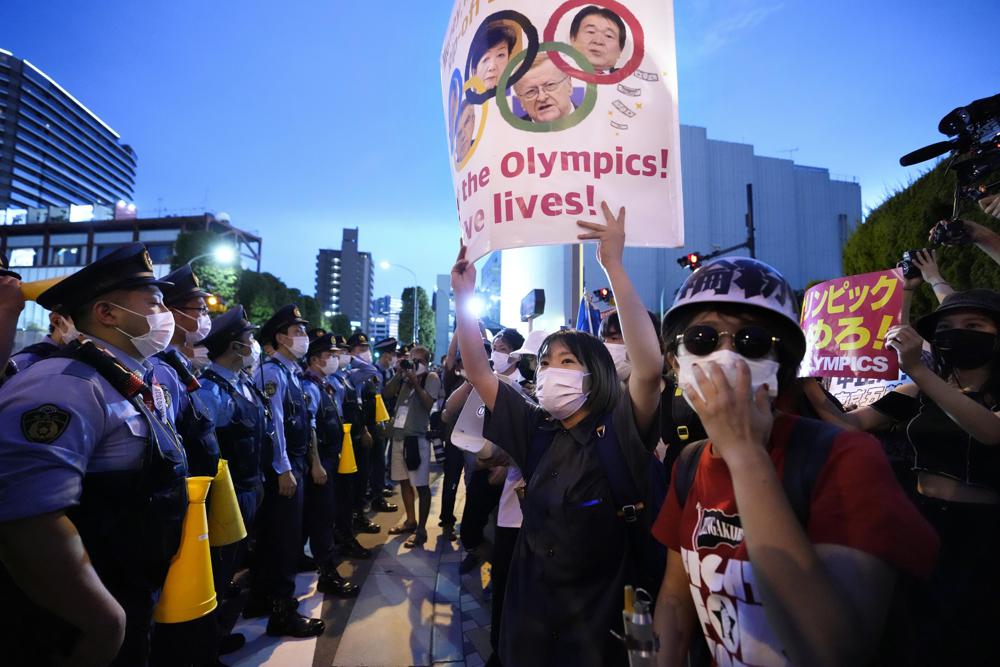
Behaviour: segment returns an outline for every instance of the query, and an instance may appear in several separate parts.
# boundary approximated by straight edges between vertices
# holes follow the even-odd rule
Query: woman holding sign
[[[599,241],[598,256],[617,298],[622,332],[634,368],[625,389],[621,388],[611,355],[597,337],[573,330],[551,334],[540,346],[536,393],[540,406],[529,403],[513,388],[498,381],[490,368],[475,319],[469,313],[468,304],[475,286],[476,272],[463,247],[451,274],[456,300],[457,334],[466,374],[488,408],[483,436],[502,443],[527,480],[521,533],[518,538],[507,585],[499,652],[502,664],[520,667],[564,665],[601,667],[628,664],[624,648],[609,631],[622,628],[623,585],[631,582],[629,532],[649,523],[638,501],[619,508],[621,483],[631,484],[638,499],[643,493],[652,450],[657,441],[656,424],[662,363],[656,332],[623,267],[624,208],[616,216],[603,204],[606,225],[579,222],[586,231],[577,238]]]
[[[889,331],[886,344],[897,352],[901,369],[913,379],[871,405],[843,414],[814,393],[809,396],[824,419],[860,430],[877,431],[904,424],[906,435],[915,452],[915,467],[918,473],[917,500],[922,513],[938,531],[942,544],[940,560],[924,600],[919,604],[918,635],[926,644],[927,664],[988,664],[997,658],[991,635],[995,627],[997,601],[1000,597],[1000,571],[996,564],[1000,543],[1000,413],[1000,293],[981,288],[949,294],[935,312],[919,320],[913,328],[904,325]],[[934,369],[921,361],[924,341],[931,342]]]

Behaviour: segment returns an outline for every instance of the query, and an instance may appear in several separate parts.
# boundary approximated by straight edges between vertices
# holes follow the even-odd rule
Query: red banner
[[[899,377],[898,359],[895,351],[885,346],[885,339],[890,327],[899,324],[903,297],[903,283],[900,269],[844,277],[815,285],[805,293],[800,324],[807,337],[807,351],[800,370],[800,377],[847,377],[894,380]]]

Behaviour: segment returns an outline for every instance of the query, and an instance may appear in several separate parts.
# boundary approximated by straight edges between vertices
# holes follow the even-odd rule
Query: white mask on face
[[[509,354],[495,350],[493,350],[490,359],[493,364],[493,368],[496,373],[502,374],[507,372],[515,362],[510,358]]]
[[[294,359],[299,359],[307,353],[309,345],[309,340],[307,336],[303,335],[299,335],[295,336],[289,336],[292,342],[285,345]]]
[[[756,392],[763,384],[768,384],[768,394],[773,398],[778,394],[778,380],[777,375],[780,365],[778,361],[766,358],[752,359],[744,357],[733,350],[719,349],[706,356],[698,356],[687,352],[682,344],[678,351],[678,382],[681,387],[690,386],[700,397],[704,397],[693,371],[694,366],[700,366],[703,372],[707,372],[707,363],[714,362],[720,366],[730,383],[735,383],[740,359],[748,365],[751,376],[751,391]],[[691,402],[685,391],[685,399],[690,406]]]
[[[624,344],[608,343],[604,343],[609,352],[615,364],[617,374],[620,380],[625,381],[630,377],[631,369],[631,364],[627,357],[627,349]]]
[[[356,356],[362,360],[370,364],[372,360],[372,354],[370,350],[365,350]]]
[[[185,339],[185,345],[189,347],[193,347],[207,336],[211,330],[211,318],[206,314],[201,314],[196,318],[191,316],[180,310],[173,310],[175,317],[179,314],[188,320],[196,323],[197,328],[193,331],[188,331],[186,327],[179,327],[184,331]]]
[[[211,365],[211,361],[208,356],[208,351],[206,347],[202,346],[195,346],[193,349],[193,356],[190,361],[193,367],[198,371],[202,370]]]
[[[323,375],[328,376],[332,375],[339,369],[339,358],[336,356],[332,356],[324,362],[323,371]]]
[[[561,369],[548,367],[539,371],[536,381],[535,394],[540,406],[556,419],[562,420],[568,418],[580,409],[587,400],[589,393],[584,391],[584,383],[589,374],[579,370],[569,369]]]
[[[62,338],[62,344],[67,345],[80,337],[80,332],[76,329],[72,319],[67,316],[60,316],[61,320],[61,326],[57,324],[57,328]]]
[[[258,341],[254,339],[248,344],[249,350],[249,354],[243,356],[243,368],[254,368],[258,363],[261,353],[261,347]],[[240,345],[248,345],[242,343]]]
[[[148,331],[142,335],[134,336],[117,327],[117,331],[130,338],[133,345],[143,359],[150,357],[166,349],[169,345],[174,333],[174,318],[168,310],[156,314],[142,315],[112,302],[111,305],[146,320]]]
[[[339,362],[339,367],[345,369],[349,367],[352,359],[351,355],[347,354],[339,354],[337,358]]]

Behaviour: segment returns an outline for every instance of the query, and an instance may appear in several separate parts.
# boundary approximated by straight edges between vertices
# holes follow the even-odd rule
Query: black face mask
[[[932,345],[944,363],[953,368],[963,370],[979,368],[990,364],[994,357],[996,351],[997,335],[988,333],[963,329],[950,329],[935,333]]]

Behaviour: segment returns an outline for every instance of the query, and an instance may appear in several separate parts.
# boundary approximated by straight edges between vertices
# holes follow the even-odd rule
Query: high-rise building
[[[133,196],[137,156],[129,145],[121,143],[119,134],[53,79],[29,61],[16,58],[8,51],[0,49],[0,209],[24,212],[28,209],[50,209],[48,217],[69,219],[69,205],[93,205],[110,208],[120,201],[129,203]]]
[[[369,329],[368,328],[369,337],[376,341],[389,337],[399,338],[399,319],[402,308],[402,300],[387,295],[373,300]]]
[[[343,229],[343,237],[340,249],[320,249],[317,256],[316,289],[316,298],[327,317],[342,314],[349,318],[353,327],[366,328],[369,324],[374,287],[374,274],[371,253],[358,251],[358,229]]]

